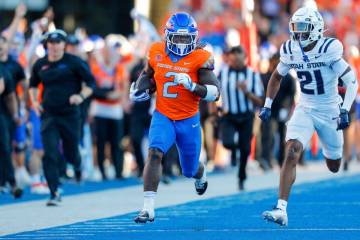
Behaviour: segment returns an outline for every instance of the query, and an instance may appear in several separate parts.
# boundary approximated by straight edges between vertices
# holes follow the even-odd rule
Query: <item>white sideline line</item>
[[[45,206],[45,200],[39,200],[6,205],[0,206],[0,212],[2,217],[0,217],[0,236],[28,231],[38,230],[51,227],[60,226],[91,220],[105,218],[130,213],[139,210],[142,206],[143,197],[142,186],[134,186],[118,189],[114,189],[68,196],[64,195],[62,206],[50,208]],[[238,193],[236,171],[230,173],[209,176],[209,187],[207,193],[203,196],[197,196],[194,189],[193,180],[177,181],[169,185],[161,185],[157,194],[156,205],[157,208],[176,205],[197,200],[201,200]],[[314,182],[326,179],[331,179],[360,173],[360,166],[356,164],[351,165],[350,172],[346,174],[340,173],[335,175],[328,171],[324,162],[310,164],[305,168],[298,168],[296,184],[310,182]],[[261,174],[250,169],[250,173],[245,186],[248,192],[273,188],[277,188],[279,175],[278,171],[274,171],[266,174]],[[129,224],[133,220],[129,218],[129,222],[123,222]],[[105,220],[111,224],[115,224],[110,220]],[[268,197],[266,195],[258,197]],[[173,195],[176,191],[176,197]],[[164,217],[159,214],[158,217]]]

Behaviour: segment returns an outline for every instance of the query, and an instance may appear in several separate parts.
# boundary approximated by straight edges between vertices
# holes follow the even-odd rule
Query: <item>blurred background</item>
[[[272,71],[277,64],[279,47],[289,38],[288,22],[295,10],[302,6],[317,7],[324,19],[326,28],[325,36],[338,38],[344,44],[344,56],[360,77],[359,37],[360,33],[360,0],[166,0],[73,0],[69,1],[57,0],[0,0],[0,28],[4,34],[14,19],[15,9],[21,3],[26,5],[27,11],[18,23],[17,33],[8,52],[24,69],[27,83],[30,76],[32,64],[47,53],[40,41],[45,32],[61,29],[68,33],[68,51],[79,56],[88,63],[97,81],[102,81],[98,68],[104,61],[109,69],[114,69],[119,66],[125,70],[119,78],[124,84],[121,90],[124,95],[128,94],[129,83],[136,80],[144,64],[144,60],[150,44],[155,41],[162,41],[164,24],[172,13],[183,11],[190,13],[198,23],[199,41],[207,44],[206,49],[212,52],[215,58],[215,73],[219,74],[223,65],[228,64],[227,51],[232,47],[240,45],[247,51],[247,65],[260,74],[264,89]],[[144,160],[147,150],[147,132],[153,108],[153,101],[140,106],[124,99],[120,105],[123,113],[122,122],[124,131],[118,144],[122,156],[120,173],[114,168],[109,147],[105,147],[105,160],[99,165],[97,148],[96,119],[98,115],[95,97],[89,104],[84,123],[83,140],[80,145],[82,158],[83,176],[85,180],[100,181],[117,176],[120,180],[129,177],[137,177],[141,178]],[[264,172],[279,168],[282,161],[284,124],[289,118],[294,105],[297,100],[298,87],[293,74],[294,93],[290,95],[290,105],[279,105],[279,113],[274,117],[270,126],[262,126],[257,116],[255,119],[248,168]],[[232,149],[226,149],[219,134],[223,110],[220,102],[214,107],[202,102],[200,107],[204,134],[204,148],[201,155],[201,161],[207,162],[209,171],[225,171],[239,164],[231,156]],[[14,164],[17,181],[20,186],[31,186],[33,193],[49,193],[41,171],[41,164],[32,164],[33,159],[41,159],[42,153],[41,147],[34,147],[34,124],[29,119],[31,108],[25,97],[21,98],[23,108],[26,133],[26,140],[21,151],[13,154]],[[356,102],[352,111],[352,126],[344,132],[346,141],[344,151],[345,164],[343,169],[347,170],[351,159],[360,160],[360,136],[359,109]],[[321,145],[315,134],[306,149],[301,164],[306,165],[307,161],[322,160]],[[169,184],[173,176],[179,175],[176,148],[174,148],[165,167],[163,181]],[[70,165],[64,164],[62,177],[64,181],[74,176]],[[346,91],[339,85],[340,93]],[[15,138],[12,145],[18,145]],[[1,189],[7,189],[4,184]],[[24,157],[15,157],[19,154]]]

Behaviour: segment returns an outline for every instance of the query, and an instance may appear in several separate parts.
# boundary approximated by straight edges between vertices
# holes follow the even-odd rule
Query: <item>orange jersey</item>
[[[198,108],[200,97],[186,89],[181,85],[177,85],[174,81],[174,77],[176,73],[187,73],[191,78],[194,83],[198,83],[198,77],[197,73],[200,68],[204,67],[212,58],[211,54],[207,51],[203,49],[197,49],[182,58],[176,63],[172,62],[166,51],[165,43],[157,42],[150,47],[148,60],[150,65],[154,71],[154,77],[156,84],[156,89],[157,93],[156,98],[156,110],[158,111],[172,120],[182,120],[193,116],[198,112]]]

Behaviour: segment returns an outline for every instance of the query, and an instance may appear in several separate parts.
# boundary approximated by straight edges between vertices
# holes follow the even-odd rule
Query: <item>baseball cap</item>
[[[56,30],[51,32],[47,32],[44,37],[44,39],[47,43],[48,41],[52,42],[58,42],[62,41],[66,42],[67,40],[67,35],[63,30],[59,29]]]
[[[78,38],[74,35],[68,35],[67,40],[67,44],[74,45],[78,45],[80,42]]]

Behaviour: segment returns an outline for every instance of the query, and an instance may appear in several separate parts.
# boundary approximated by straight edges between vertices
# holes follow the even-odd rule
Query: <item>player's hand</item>
[[[337,125],[337,130],[341,130],[346,128],[350,126],[350,117],[349,112],[345,109],[340,109],[340,113],[338,118],[337,121],[338,127]]]
[[[83,101],[84,100],[83,97],[80,96],[80,94],[74,94],[70,96],[69,101],[71,105],[80,105]]]
[[[180,85],[183,85],[184,87],[185,88],[192,92],[196,89],[195,88],[196,84],[192,82],[192,81],[189,75],[185,73],[177,73],[175,77],[174,82]]]
[[[135,83],[134,81],[131,85],[130,90],[129,97],[131,101],[138,102],[146,101],[150,99],[151,98],[148,90],[147,90],[143,92],[139,92],[138,89],[135,88]]]
[[[259,114],[259,118],[263,121],[266,122],[270,120],[271,116],[271,109],[266,107],[263,107],[260,112]]]

